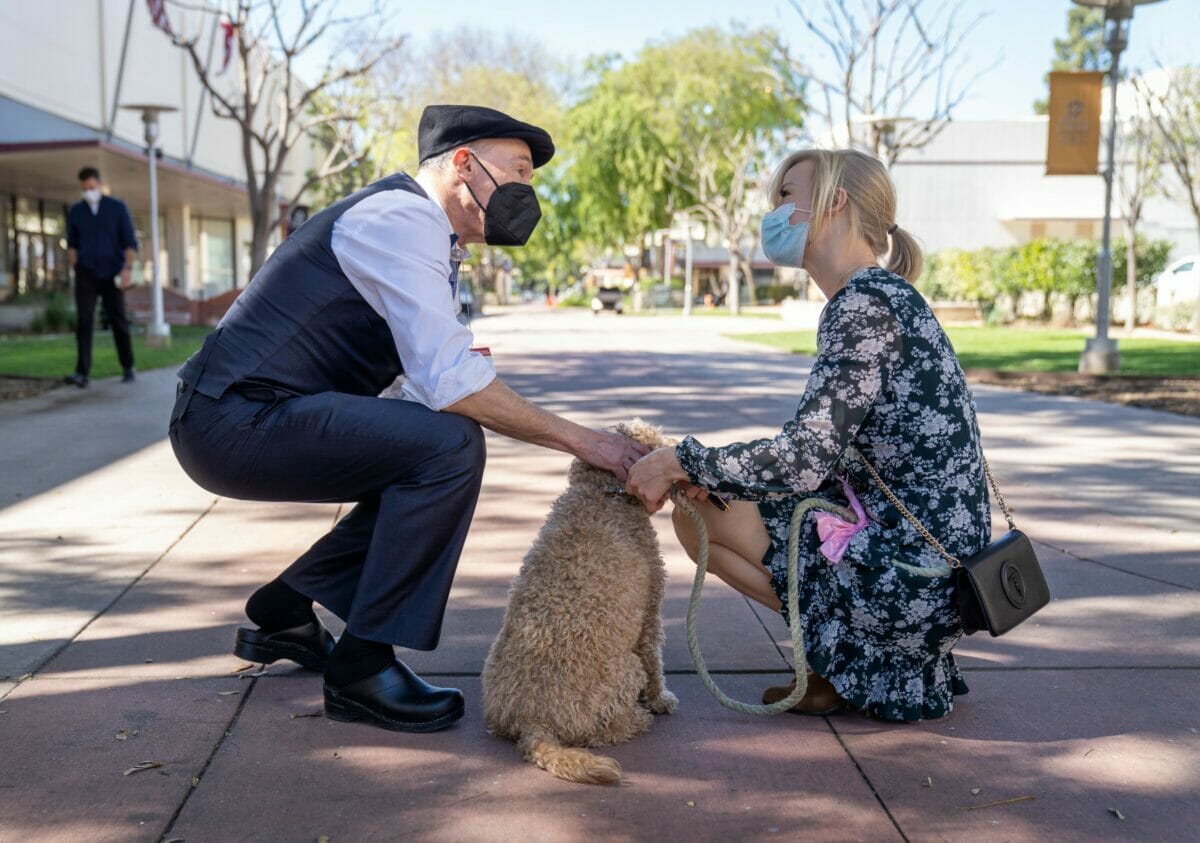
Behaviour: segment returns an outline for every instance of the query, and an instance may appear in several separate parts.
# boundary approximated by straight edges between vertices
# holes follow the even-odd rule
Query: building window
[[[15,254],[13,240],[15,235],[12,224],[13,210],[13,197],[0,193],[0,302],[7,301],[15,294]]]
[[[138,243],[138,251],[131,274],[132,284],[152,284],[153,267],[150,259],[152,246],[149,215],[145,214],[131,214]],[[160,212],[158,220],[159,250],[158,259],[159,278],[164,287],[168,286],[170,277],[169,251],[167,247],[168,235],[165,216]]]
[[[235,285],[234,274],[234,225],[232,220],[211,219],[203,218],[199,220],[199,252],[201,257],[200,276],[202,299],[209,299],[234,289]]]
[[[47,292],[56,289],[66,292],[70,285],[70,270],[65,237],[66,207],[62,204],[25,197],[4,196],[0,216],[0,229],[4,232],[3,241],[0,245],[0,301],[11,300],[17,297]]]

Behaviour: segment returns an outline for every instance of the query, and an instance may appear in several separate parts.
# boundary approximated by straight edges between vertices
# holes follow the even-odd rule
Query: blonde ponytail
[[[890,247],[883,267],[912,283],[920,274],[923,262],[922,250],[914,237],[897,225],[893,225],[890,234]]]

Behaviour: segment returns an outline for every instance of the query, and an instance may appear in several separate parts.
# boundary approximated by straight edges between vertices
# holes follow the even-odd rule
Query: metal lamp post
[[[1102,244],[1097,263],[1097,291],[1096,336],[1087,340],[1079,362],[1079,371],[1087,373],[1116,372],[1119,368],[1119,354],[1117,341],[1108,336],[1110,317],[1110,298],[1112,282],[1111,227],[1111,210],[1115,164],[1115,147],[1119,59],[1128,42],[1131,21],[1136,7],[1161,1],[1157,0],[1073,0],[1077,5],[1093,8],[1103,8],[1105,13],[1105,46],[1110,54],[1109,82],[1110,88],[1110,109],[1107,142],[1107,165],[1104,173],[1105,183],[1105,210],[1103,224]]]
[[[170,327],[165,323],[162,287],[158,263],[159,245],[157,180],[156,168],[157,158],[157,142],[159,133],[158,114],[177,111],[173,106],[147,104],[127,104],[122,109],[140,112],[144,126],[144,139],[147,145],[149,165],[152,297],[152,317],[147,336],[147,344],[153,347],[170,345]]]

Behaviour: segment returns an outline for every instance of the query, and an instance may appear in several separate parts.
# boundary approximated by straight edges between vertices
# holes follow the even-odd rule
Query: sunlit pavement
[[[527,840],[926,839],[1193,840],[1200,816],[1200,420],[1073,399],[979,387],[977,397],[989,460],[1021,526],[1033,536],[1056,599],[1045,611],[1003,639],[971,636],[956,650],[972,690],[943,721],[886,725],[844,713],[825,718],[745,716],[723,709],[702,689],[686,652],[683,623],[693,567],[670,540],[667,516],[656,516],[670,575],[665,611],[668,684],[682,699],[677,715],[658,718],[648,735],[607,751],[624,766],[625,781],[615,789],[566,784],[522,762],[513,746],[486,734],[480,711],[479,671],[502,615],[508,583],[564,480],[567,456],[491,435],[484,488],[437,652],[401,654],[432,680],[465,689],[468,716],[446,733],[407,736],[320,718],[320,676],[278,664],[261,673],[228,653],[244,599],[331,526],[338,507],[248,503],[216,498],[193,485],[176,466],[164,435],[175,379],[163,370],[126,386],[113,380],[0,405],[0,818],[0,841],[53,840]],[[541,405],[596,427],[636,415],[713,445],[777,431],[794,410],[810,361],[721,337],[725,333],[783,329],[782,323],[755,319],[621,317],[529,307],[477,320],[474,328],[508,384]],[[713,582],[699,620],[706,658],[728,692],[749,701],[787,677],[787,632],[780,620]]]

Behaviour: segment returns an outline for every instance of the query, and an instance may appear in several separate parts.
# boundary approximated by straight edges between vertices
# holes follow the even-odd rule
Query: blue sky
[[[396,28],[419,41],[430,32],[465,25],[499,31],[514,30],[542,41],[550,51],[570,60],[601,52],[631,53],[647,41],[682,33],[692,27],[736,21],[751,26],[767,24],[778,27],[798,47],[802,47],[805,33],[796,13],[785,0],[604,0],[600,2],[461,0],[445,4],[384,0]],[[980,69],[998,61],[997,65],[978,81],[954,115],[959,119],[991,119],[1028,116],[1034,99],[1043,95],[1042,76],[1050,64],[1053,38],[1063,33],[1070,0],[966,0],[964,11],[971,16],[985,11],[990,14],[969,39],[971,61]],[[1200,0],[1166,0],[1138,8],[1133,23],[1131,43],[1122,60],[1123,66],[1154,67],[1160,60],[1167,65],[1200,61]],[[818,9],[824,0],[800,0]]]

